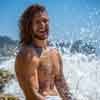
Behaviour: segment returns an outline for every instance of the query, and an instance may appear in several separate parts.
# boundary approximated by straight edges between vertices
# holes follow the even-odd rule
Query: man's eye
[[[48,20],[45,19],[44,21],[43,19],[44,23],[48,23]]]

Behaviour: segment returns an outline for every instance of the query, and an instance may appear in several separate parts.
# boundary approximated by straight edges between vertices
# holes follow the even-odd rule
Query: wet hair
[[[32,32],[33,34],[32,27],[32,20],[34,20],[34,16],[36,13],[43,12],[45,11],[46,13],[46,8],[42,5],[38,4],[34,4],[30,6],[23,12],[23,13],[20,18],[19,23],[20,37],[20,44],[23,45],[27,45],[31,43],[32,43]]]

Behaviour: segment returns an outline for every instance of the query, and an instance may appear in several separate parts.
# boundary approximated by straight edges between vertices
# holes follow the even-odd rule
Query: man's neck
[[[43,40],[41,40],[34,38],[33,41],[34,46],[41,48],[46,48],[48,43],[48,40],[47,39]]]

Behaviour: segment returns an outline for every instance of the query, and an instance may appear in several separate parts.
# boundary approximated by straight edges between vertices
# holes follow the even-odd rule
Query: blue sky
[[[0,35],[5,35],[9,36],[13,39],[19,39],[19,33],[18,24],[19,18],[23,11],[30,5],[34,3],[39,3],[44,5],[47,9],[50,20],[50,38],[53,39],[75,40],[79,39],[83,39],[87,38],[96,39],[100,40],[100,37],[97,36],[100,34],[100,0],[1,0],[0,3]]]

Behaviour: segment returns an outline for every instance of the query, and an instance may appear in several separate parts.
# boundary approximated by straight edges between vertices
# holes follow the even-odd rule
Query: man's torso
[[[36,52],[32,47],[33,52],[35,53],[32,53],[36,55],[33,56],[37,59],[37,66],[38,64],[37,69],[37,74],[36,79],[38,79],[38,83],[33,81],[33,82],[35,85],[36,86],[39,88],[39,93],[44,96],[55,96],[59,95],[55,87],[54,81],[55,75],[57,71],[54,65],[53,61],[54,59],[56,63],[56,58],[58,57],[52,56],[54,55],[52,54],[57,55],[53,53],[53,49],[47,48],[43,50],[40,56],[40,57],[36,54],[35,54]],[[28,99],[29,93],[28,95],[28,91],[29,91],[27,86],[25,84],[25,80],[22,78],[21,77],[23,76],[19,75],[18,74],[18,78],[20,85],[24,91],[25,94]],[[30,71],[34,68],[31,68],[36,66],[31,66],[33,67],[29,67],[28,70],[29,71]],[[19,73],[20,68],[19,70],[18,68],[18,72],[17,70],[15,70]],[[24,68],[22,68],[22,69],[24,73]],[[39,84],[39,85],[36,84],[40,83]],[[23,65],[22,67],[24,67]],[[25,70],[27,70],[26,68]]]
[[[43,51],[39,59],[40,60],[38,68],[38,74],[39,84],[39,88],[40,92],[44,95],[57,95],[57,91],[55,89],[54,79],[55,77],[55,73],[53,64],[52,59],[50,48],[48,48],[44,50]]]

